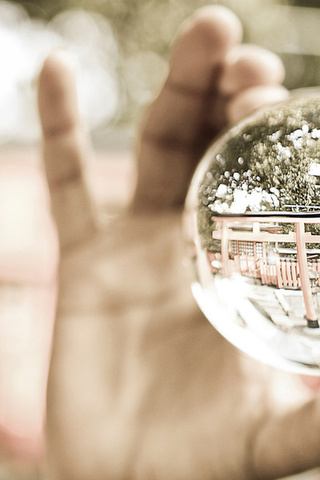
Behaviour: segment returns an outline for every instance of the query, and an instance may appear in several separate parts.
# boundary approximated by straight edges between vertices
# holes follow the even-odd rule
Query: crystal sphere
[[[187,257],[192,273],[192,291],[205,316],[224,337],[244,352],[268,364],[302,373],[320,375],[320,90],[307,89],[296,93],[287,101],[258,111],[240,122],[219,138],[208,150],[195,172],[187,197],[184,215],[184,229]]]

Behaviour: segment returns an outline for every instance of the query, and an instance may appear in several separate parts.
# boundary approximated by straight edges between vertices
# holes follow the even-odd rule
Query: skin
[[[191,295],[187,274],[182,265],[181,212],[191,175],[207,146],[223,127],[264,103],[286,98],[287,92],[280,86],[284,75],[282,64],[275,55],[253,46],[241,46],[241,27],[237,18],[223,7],[204,7],[183,25],[172,49],[169,73],[162,89],[146,114],[137,145],[137,186],[131,205],[119,218],[105,226],[98,223],[86,184],[85,171],[86,157],[90,152],[78,113],[74,75],[63,54],[55,53],[46,60],[39,78],[39,109],[43,132],[44,159],[61,249],[59,295],[48,386],[47,439],[47,461],[49,478],[55,480],[158,479],[241,480],[277,478],[320,465],[320,402],[318,397],[302,389],[299,379],[276,371],[244,356],[223,339],[203,317]]]

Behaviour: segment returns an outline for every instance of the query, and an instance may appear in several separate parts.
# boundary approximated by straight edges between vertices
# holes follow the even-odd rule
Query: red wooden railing
[[[276,258],[272,264],[268,262],[266,258],[260,258],[256,259],[254,256],[246,255],[235,255],[234,258],[229,260],[230,269],[230,273],[239,273],[244,276],[254,278],[260,279],[262,284],[273,285],[279,288],[301,288],[301,282],[299,276],[299,266],[296,259],[280,258],[282,257]],[[219,253],[208,252],[208,260],[214,271],[220,270],[217,267],[221,261],[221,254]],[[314,260],[309,262],[310,270],[318,273],[320,277],[320,260]],[[320,286],[320,278],[313,280],[316,286]]]

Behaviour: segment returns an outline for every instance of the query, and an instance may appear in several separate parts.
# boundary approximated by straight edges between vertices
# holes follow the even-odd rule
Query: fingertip
[[[233,12],[225,7],[219,6],[207,6],[199,9],[184,24],[179,33],[172,51],[169,76],[172,81],[177,84],[187,84],[187,86],[198,90],[203,90],[212,86],[212,77],[215,68],[221,61],[232,47],[241,41],[242,33],[242,27],[239,19]]]
[[[219,5],[208,5],[202,7],[197,10],[191,20],[194,26],[200,30],[207,31],[211,38],[211,42],[214,38],[215,42],[216,53],[221,52],[222,56],[228,52],[231,47],[240,43],[242,39],[243,31],[241,22],[234,12],[232,12],[229,8]]]
[[[227,117],[230,124],[233,124],[239,121],[243,118],[257,110],[257,109],[283,101],[289,98],[289,91],[280,85],[275,86],[258,86],[249,88],[235,96],[229,103],[227,107]]]
[[[42,65],[38,79],[46,82],[54,80],[62,81],[66,76],[74,75],[75,71],[75,62],[74,58],[70,53],[65,50],[60,49],[52,52],[46,57]]]
[[[279,56],[272,52],[257,45],[243,44],[235,47],[230,50],[226,56],[224,64],[223,72],[220,78],[219,87],[221,93],[229,95],[234,94],[236,91],[256,85],[272,85],[281,84],[285,77],[285,68]]]
[[[38,105],[40,118],[43,129],[45,135],[49,134],[54,131],[65,128],[66,125],[73,124],[78,121],[78,114],[76,81],[75,72],[75,63],[72,56],[67,52],[63,50],[56,50],[49,55],[45,60],[40,71],[38,79]]]

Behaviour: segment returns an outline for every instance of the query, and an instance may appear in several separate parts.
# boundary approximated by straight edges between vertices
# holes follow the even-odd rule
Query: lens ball
[[[228,131],[211,146],[200,163],[193,177],[186,202],[184,216],[184,230],[188,264],[192,275],[192,291],[201,309],[215,328],[233,344],[246,353],[268,364],[302,373],[320,375],[320,92],[316,88],[294,93],[286,102],[260,110],[242,121]]]

